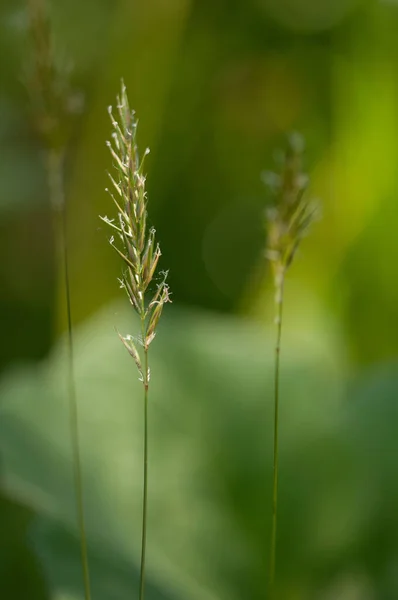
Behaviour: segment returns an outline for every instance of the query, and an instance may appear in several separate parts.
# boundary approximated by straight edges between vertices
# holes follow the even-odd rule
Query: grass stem
[[[145,569],[146,549],[147,527],[147,499],[148,477],[148,389],[149,385],[148,376],[148,351],[147,347],[144,351],[144,446],[143,469],[143,496],[142,519],[142,536],[141,557],[140,580],[140,585],[139,600],[144,600],[145,584]],[[142,324],[143,331],[145,331],[145,320]]]
[[[83,488],[79,434],[78,406],[77,401],[74,366],[73,330],[72,319],[68,254],[66,205],[64,196],[63,169],[64,156],[62,151],[50,150],[48,154],[48,178],[51,204],[57,217],[57,229],[56,236],[59,241],[59,255],[62,266],[65,291],[67,326],[67,376],[70,432],[72,448],[72,457],[77,519],[80,539],[81,560],[84,586],[85,600],[91,600],[91,594],[88,559],[87,544],[84,509]]]
[[[279,444],[279,395],[280,373],[280,357],[281,343],[284,291],[284,274],[278,280],[276,294],[276,323],[277,329],[275,351],[274,380],[274,432],[273,455],[273,481],[272,504],[272,526],[271,541],[270,564],[270,574],[269,578],[270,584],[270,599],[274,600],[275,592],[276,549],[277,535],[278,489]]]

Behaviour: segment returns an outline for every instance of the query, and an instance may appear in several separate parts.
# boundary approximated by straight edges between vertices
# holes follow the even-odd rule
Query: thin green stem
[[[270,564],[270,599],[274,600],[275,590],[276,551],[277,533],[278,488],[278,470],[279,448],[279,385],[281,336],[282,332],[283,299],[284,285],[284,273],[282,273],[280,278],[277,278],[276,301],[276,320],[277,330],[275,350],[274,383],[274,434],[273,457],[273,483],[272,506],[272,526],[271,541]]]
[[[83,488],[79,434],[79,425],[77,400],[74,370],[73,330],[72,321],[68,255],[66,208],[65,204],[63,178],[63,152],[51,150],[48,155],[48,175],[50,195],[52,207],[57,217],[58,226],[57,237],[59,241],[59,255],[62,262],[65,290],[67,321],[68,342],[67,347],[67,372],[68,389],[70,433],[71,437],[73,471],[77,517],[80,539],[81,560],[85,595],[85,600],[91,600],[91,594],[85,522],[83,494]]]
[[[143,375],[144,385],[144,453],[143,486],[142,533],[141,561],[140,578],[140,585],[139,600],[144,600],[145,582],[145,569],[146,549],[147,527],[147,494],[148,472],[148,386],[149,382],[148,371],[148,350],[145,346],[144,357],[144,371]],[[142,324],[142,329],[144,333],[145,323],[143,319]]]

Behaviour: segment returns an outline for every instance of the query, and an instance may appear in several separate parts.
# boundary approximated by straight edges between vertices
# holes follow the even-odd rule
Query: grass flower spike
[[[23,73],[23,79],[29,99],[32,123],[49,157],[48,169],[54,168],[52,162],[59,162],[62,167],[69,142],[71,138],[71,131],[77,118],[82,112],[84,105],[83,94],[72,86],[73,65],[62,58],[58,50],[53,30],[49,4],[47,0],[27,0],[28,30],[30,40],[28,58],[25,62]],[[62,209],[63,198],[54,205],[58,209]]]
[[[264,182],[270,190],[274,198],[272,206],[266,210],[267,244],[266,255],[272,265],[274,278],[277,288],[280,288],[281,281],[293,260],[301,240],[306,234],[311,224],[318,214],[318,207],[315,202],[306,198],[305,192],[309,182],[308,175],[302,171],[302,157],[304,146],[302,138],[297,134],[293,134],[289,137],[287,150],[282,159],[282,166],[281,173],[266,172],[262,175]]]
[[[154,279],[161,253],[155,238],[155,230],[148,227],[147,210],[147,197],[145,188],[144,161],[150,150],[147,149],[140,160],[136,142],[137,122],[134,111],[130,110],[125,86],[122,81],[121,93],[117,100],[117,119],[110,106],[109,111],[113,129],[111,142],[107,142],[113,161],[114,173],[109,175],[113,187],[109,191],[117,210],[116,218],[101,217],[104,222],[112,228],[113,233],[109,241],[122,260],[125,269],[119,284],[126,292],[133,308],[139,317],[142,331],[136,337],[118,335],[134,361],[144,388],[144,468],[141,566],[139,599],[144,599],[147,509],[148,453],[148,390],[150,378],[150,371],[148,361],[148,349],[156,334],[156,329],[165,303],[170,301],[168,286],[166,282],[168,272],[161,272],[155,290],[151,284]]]
[[[277,333],[275,352],[274,393],[274,429],[273,474],[272,527],[270,561],[270,598],[274,599],[276,553],[277,518],[278,498],[278,457],[279,415],[279,380],[281,339],[285,275],[295,256],[300,243],[318,214],[318,207],[316,203],[306,199],[305,192],[309,181],[308,177],[302,170],[302,157],[304,146],[302,138],[298,134],[294,134],[289,137],[287,151],[282,156],[280,173],[264,172],[263,179],[273,197],[273,204],[266,212],[267,245],[266,256],[271,264],[275,288],[276,319]]]

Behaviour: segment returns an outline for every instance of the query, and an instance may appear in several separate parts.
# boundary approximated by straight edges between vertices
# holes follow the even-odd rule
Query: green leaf
[[[249,321],[173,309],[166,310],[150,353],[151,379],[149,402],[149,451],[148,600],[232,600],[236,598],[263,598],[266,585],[271,499],[274,330]],[[91,574],[95,596],[100,600],[134,598],[141,543],[143,393],[135,365],[115,333],[115,324],[122,333],[136,334],[138,327],[127,308],[116,305],[107,309],[75,331],[75,360]],[[301,585],[296,569],[309,570],[315,559],[333,549],[344,548],[353,531],[344,527],[358,508],[355,478],[342,478],[340,464],[347,460],[345,442],[340,433],[340,411],[343,388],[339,362],[340,350],[333,337],[321,330],[284,336],[281,395],[280,567],[286,599],[291,599]],[[0,451],[3,461],[3,489],[36,510],[40,517],[32,532],[33,543],[46,568],[54,593],[77,596],[81,590],[66,390],[65,348],[62,342],[40,367],[27,366],[11,371],[0,388]]]

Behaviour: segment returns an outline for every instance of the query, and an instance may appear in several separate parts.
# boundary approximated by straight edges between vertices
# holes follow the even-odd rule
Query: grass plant
[[[155,288],[151,285],[154,280],[161,252],[155,238],[155,229],[148,226],[147,197],[145,186],[144,160],[150,150],[146,150],[140,160],[136,139],[137,123],[134,112],[130,109],[125,85],[122,81],[120,94],[117,98],[117,117],[115,118],[110,106],[109,111],[113,130],[112,135],[112,142],[107,142],[113,162],[113,174],[108,174],[113,188],[109,191],[117,211],[116,218],[101,217],[104,222],[112,228],[113,234],[109,241],[121,259],[124,267],[123,275],[119,281],[140,321],[140,331],[137,336],[118,334],[121,340],[135,362],[144,391],[144,433],[142,533],[139,596],[140,600],[144,600],[147,527],[148,473],[148,394],[150,379],[150,370],[148,356],[149,347],[156,335],[156,329],[165,303],[170,301],[169,288],[166,282],[168,272],[161,272]]]
[[[73,327],[71,303],[67,225],[67,210],[64,179],[65,163],[69,135],[69,125],[78,107],[75,101],[77,96],[70,86],[68,67],[56,59],[51,22],[47,5],[45,0],[28,0],[28,20],[31,39],[30,60],[26,67],[25,79],[28,92],[33,123],[42,145],[44,153],[50,202],[53,213],[55,236],[57,247],[57,265],[62,273],[65,297],[67,330],[67,389],[69,412],[69,427],[71,440],[74,486],[79,534],[85,600],[91,600],[91,592],[86,533],[79,427],[78,408],[74,370]]]
[[[303,139],[297,134],[292,134],[289,138],[286,152],[280,156],[280,168],[278,173],[268,172],[263,173],[263,179],[271,193],[273,200],[272,204],[266,211],[267,244],[266,257],[270,262],[275,290],[275,311],[276,335],[274,373],[274,405],[272,515],[269,581],[270,599],[275,599],[276,550],[277,546],[279,454],[279,417],[280,395],[280,364],[284,295],[285,280],[286,274],[293,261],[301,241],[319,212],[317,203],[312,200],[308,200],[305,193],[307,188],[309,179],[302,169],[302,160],[304,148]]]

